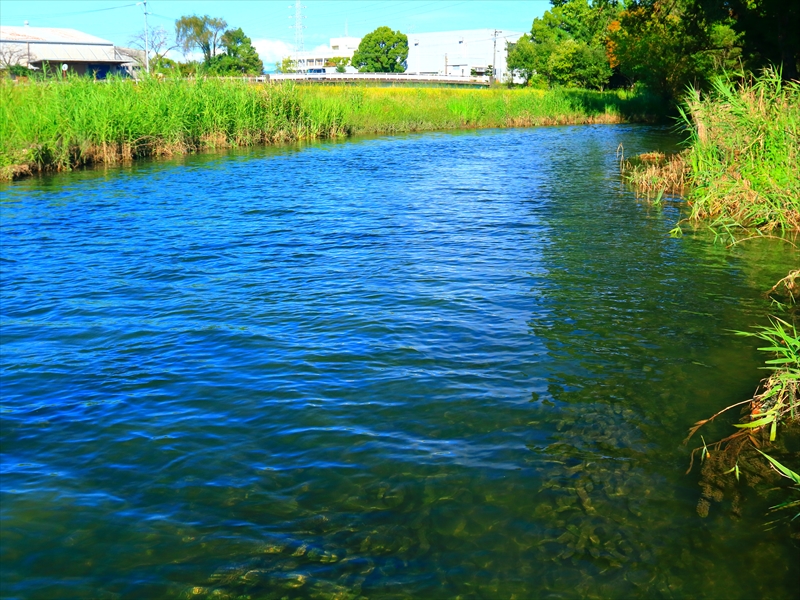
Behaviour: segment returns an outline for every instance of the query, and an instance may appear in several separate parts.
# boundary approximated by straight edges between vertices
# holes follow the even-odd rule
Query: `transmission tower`
[[[301,11],[306,7],[302,5],[301,0],[296,0],[294,7],[296,14],[289,16],[295,20],[291,27],[295,29],[295,42],[294,47],[295,51],[295,55],[294,59],[295,63],[295,67],[297,71],[305,71],[304,66],[301,70],[301,57],[304,51],[304,44],[303,29],[305,29],[303,22],[305,18]]]

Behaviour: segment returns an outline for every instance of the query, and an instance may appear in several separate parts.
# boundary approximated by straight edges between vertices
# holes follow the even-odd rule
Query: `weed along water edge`
[[[660,102],[646,95],[621,92],[596,92],[585,90],[542,90],[333,87],[306,85],[257,85],[237,80],[210,79],[162,81],[152,77],[139,82],[114,78],[99,83],[83,77],[18,85],[0,78],[0,179],[8,180],[44,171],[65,170],[91,164],[110,165],[150,156],[166,156],[209,150],[312,139],[337,138],[354,134],[377,134],[433,130],[580,123],[614,123],[657,119],[664,109]]]
[[[689,437],[732,408],[742,412],[733,430],[718,438],[700,439],[692,455],[701,457],[704,494],[698,505],[699,512],[706,514],[711,498],[738,495],[734,480],[763,486],[764,479],[797,481],[798,453],[793,442],[800,424],[800,340],[796,328],[800,256],[796,242],[800,224],[800,83],[783,81],[779,71],[767,68],[757,77],[735,81],[728,75],[715,77],[710,93],[688,92],[681,115],[690,135],[683,152],[670,156],[657,152],[640,155],[633,163],[621,163],[624,177],[649,198],[655,196],[654,204],[660,204],[664,192],[684,194],[691,208],[690,215],[673,229],[673,235],[680,236],[688,225],[710,228],[719,242],[736,245],[768,235],[792,248],[798,256],[789,272],[769,290],[775,314],[741,335],[753,335],[762,340],[766,374],[749,401],[740,399],[694,423]],[[788,499],[776,504],[772,509],[788,509],[800,504],[797,488],[788,491]],[[791,466],[787,467],[765,452],[779,454]],[[779,430],[790,437],[789,441],[777,439]],[[796,530],[789,535],[799,538]]]
[[[797,256],[789,245],[767,237],[725,249],[700,229],[677,240],[664,235],[681,216],[675,204],[654,208],[620,185],[614,152],[621,142],[631,152],[672,151],[677,141],[668,130],[638,125],[588,125],[414,134],[267,147],[137,162],[107,169],[58,173],[4,184],[0,230],[2,266],[2,534],[0,559],[4,596],[24,598],[683,598],[795,598],[798,553],[784,532],[764,529],[761,515],[782,498],[744,488],[739,521],[728,500],[711,500],[707,519],[699,517],[697,476],[684,476],[688,452],[682,444],[687,425],[749,395],[760,374],[759,341],[723,332],[747,329],[770,314],[763,292],[791,268]],[[729,422],[714,423],[710,433],[726,431]]]

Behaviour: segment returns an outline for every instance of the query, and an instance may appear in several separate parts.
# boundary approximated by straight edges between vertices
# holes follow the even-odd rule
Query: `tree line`
[[[150,62],[151,72],[158,74],[175,74],[186,76],[199,74],[224,76],[259,75],[263,73],[264,65],[253,46],[252,41],[241,28],[230,28],[224,19],[207,16],[188,15],[176,20],[174,34],[171,41],[169,33],[162,27],[149,28],[146,37],[144,31],[135,36],[130,43],[144,51],[148,51],[152,57]],[[167,54],[174,49],[180,49],[186,54],[198,51],[203,59],[180,62],[168,58]]]
[[[678,97],[689,85],[703,89],[717,72],[754,73],[767,66],[779,66],[785,79],[797,79],[800,66],[800,2],[793,0],[550,0],[551,8],[533,20],[531,30],[509,46],[507,64],[510,72],[525,85],[537,87],[563,86],[596,89],[643,86],[666,97]],[[243,28],[229,28],[224,18],[191,15],[177,19],[173,37],[161,27],[149,29],[146,44],[144,31],[130,43],[150,52],[152,72],[179,75],[261,75],[265,67]],[[348,65],[362,72],[404,72],[409,50],[407,35],[383,25],[365,36],[352,57],[331,57],[327,65],[343,73]],[[180,63],[166,56],[174,49],[198,53],[203,58]],[[276,64],[278,72],[293,72],[297,66],[290,56]]]
[[[507,66],[529,85],[542,87],[557,86],[596,88],[642,85],[667,97],[677,97],[690,85],[703,89],[714,75],[723,71],[744,73],[757,71],[770,65],[779,66],[785,79],[797,79],[800,60],[800,2],[779,0],[551,0],[552,8],[533,20],[531,31],[509,47]]]

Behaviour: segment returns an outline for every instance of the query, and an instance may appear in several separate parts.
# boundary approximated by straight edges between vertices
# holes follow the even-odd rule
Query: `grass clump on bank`
[[[649,194],[655,191],[683,192],[691,207],[690,220],[729,230],[733,228],[757,228],[763,232],[800,230],[800,82],[782,82],[779,72],[767,69],[756,79],[736,84],[726,77],[715,78],[710,94],[690,93],[681,112],[690,133],[687,150],[671,157],[662,157],[654,161],[643,155],[623,167],[624,177],[637,188]]]
[[[170,155],[211,149],[363,134],[406,132],[471,127],[498,127],[582,123],[608,123],[655,118],[661,107],[645,97],[623,93],[558,90],[463,89],[252,84],[244,81],[218,79],[172,80],[147,79],[137,82],[115,78],[99,83],[87,78],[71,78],[63,80],[17,84],[7,81],[0,82],[0,178],[6,180],[47,170],[65,170],[89,164],[113,164],[142,157]]]
[[[689,131],[688,148],[677,154],[648,153],[621,164],[623,177],[638,191],[659,199],[666,192],[685,196],[691,209],[689,221],[708,224],[733,239],[737,229],[762,235],[800,231],[800,82],[783,82],[777,71],[766,69],[758,78],[736,84],[726,77],[715,78],[710,94],[689,93],[680,112]],[[752,487],[763,481],[775,483],[783,477],[798,483],[796,473],[760,449],[770,446],[796,460],[797,454],[787,453],[776,440],[779,427],[800,436],[800,340],[795,323],[797,301],[800,296],[800,271],[793,271],[772,288],[770,295],[787,313],[786,320],[772,316],[768,325],[740,335],[754,336],[767,344],[760,349],[773,355],[764,366],[772,373],[761,381],[753,398],[730,406],[707,419],[696,422],[688,436],[734,407],[741,407],[743,413],[734,433],[718,441],[692,450],[692,462],[698,452],[703,463],[700,482],[702,494],[697,507],[698,515],[706,516],[713,501],[720,502],[725,494],[733,495],[733,514],[740,515],[738,483],[741,476]],[[775,509],[797,506],[796,500],[776,504]],[[680,224],[672,233],[681,234]]]

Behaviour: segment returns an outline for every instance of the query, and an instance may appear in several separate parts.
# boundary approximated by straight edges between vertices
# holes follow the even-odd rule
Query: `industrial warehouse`
[[[501,81],[509,76],[507,65],[508,49],[524,34],[520,32],[491,29],[475,29],[408,34],[408,55],[405,76],[436,76],[461,77],[490,76],[494,67],[494,76]],[[351,58],[362,39],[357,37],[331,38],[329,47],[296,54],[297,70],[302,73],[333,73],[337,70],[329,64],[333,58]],[[347,66],[347,73],[355,74],[356,69]]]

